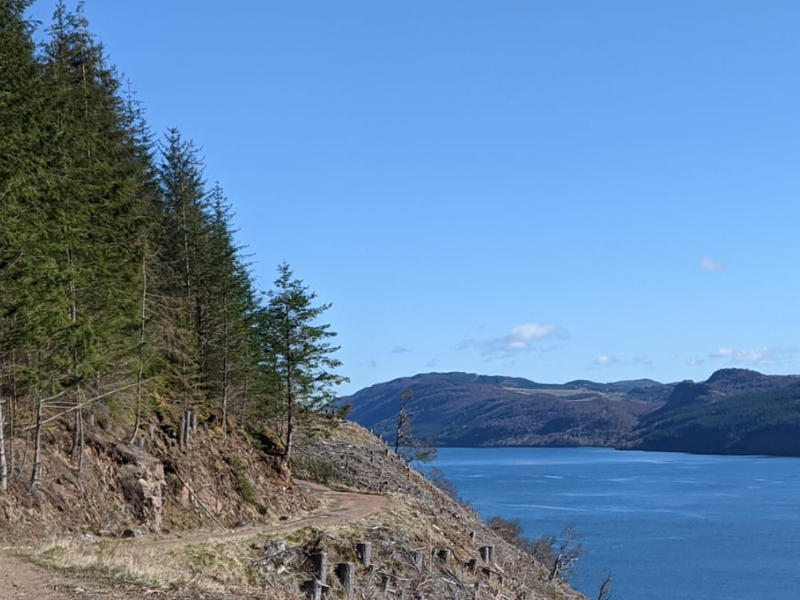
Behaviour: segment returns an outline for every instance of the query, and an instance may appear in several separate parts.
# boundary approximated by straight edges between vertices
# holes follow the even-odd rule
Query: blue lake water
[[[519,519],[530,537],[559,533],[566,523],[573,523],[588,553],[580,559],[574,585],[592,598],[596,596],[601,571],[606,567],[614,573],[613,600],[729,600],[733,598],[796,600],[800,599],[800,458],[783,458],[702,456],[672,453],[624,452],[606,449],[534,449],[528,448],[456,449],[440,449],[435,465],[457,486],[462,497],[470,502],[483,517],[494,515]]]

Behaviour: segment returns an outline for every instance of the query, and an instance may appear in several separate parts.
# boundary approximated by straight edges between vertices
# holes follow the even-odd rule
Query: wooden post
[[[495,558],[495,547],[492,545],[488,545],[480,548],[480,555],[484,563],[490,563],[494,562]]]
[[[388,591],[391,579],[389,575],[384,573],[382,576],[381,587],[381,591],[385,593]]]
[[[441,561],[446,565],[448,565],[450,560],[451,551],[449,548],[445,548],[438,551],[438,556]]]
[[[362,542],[356,544],[356,552],[358,557],[362,564],[366,567],[370,567],[371,557],[371,542]]]
[[[470,531],[469,534],[470,541],[474,543],[475,541],[476,533],[473,529],[473,531]]]
[[[482,569],[482,573],[489,579],[491,579],[492,572],[490,568],[486,567],[483,567]]]
[[[351,600],[353,596],[354,576],[355,572],[354,563],[339,563],[336,569],[336,573],[342,585],[344,592],[344,598],[347,600]]]
[[[480,594],[481,588],[481,582],[479,581],[474,584],[475,594],[475,598],[478,599]]]
[[[312,555],[313,571],[315,579],[323,584],[327,583],[326,582],[327,560],[327,553],[321,552]]]

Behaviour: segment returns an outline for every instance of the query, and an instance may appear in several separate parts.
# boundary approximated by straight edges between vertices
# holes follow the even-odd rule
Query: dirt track
[[[241,539],[263,534],[281,534],[308,527],[320,528],[353,522],[382,510],[388,501],[386,497],[377,495],[335,491],[321,485],[297,480],[299,486],[321,501],[321,506],[307,515],[276,524],[243,528],[227,532],[217,531],[153,539],[144,538],[129,541],[151,551],[160,551],[203,542],[212,539],[216,542]],[[166,593],[156,590],[149,590],[123,585],[112,585],[56,572],[38,566],[7,553],[0,553],[0,600],[73,600],[80,598],[87,600],[110,600],[114,599],[143,600],[182,598],[181,592]]]

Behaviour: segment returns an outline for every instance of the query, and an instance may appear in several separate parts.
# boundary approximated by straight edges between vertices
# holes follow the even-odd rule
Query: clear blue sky
[[[260,284],[269,287],[278,262],[286,260],[323,301],[334,303],[327,316],[342,346],[343,373],[352,379],[342,394],[397,377],[435,370],[515,375],[554,383],[582,377],[602,381],[642,377],[702,380],[719,367],[742,366],[770,373],[799,372],[800,280],[800,5],[797,1],[500,1],[442,0],[364,1],[242,0],[225,3],[182,0],[86,1],[86,14],[114,64],[130,79],[156,132],[175,126],[203,148],[209,182],[219,180],[235,208],[240,241],[250,246]],[[55,2],[38,0],[31,14],[47,21]]]

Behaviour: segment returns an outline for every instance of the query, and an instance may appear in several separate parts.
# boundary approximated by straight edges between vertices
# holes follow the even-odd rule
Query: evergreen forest
[[[0,417],[0,489],[21,469],[9,438],[27,437],[31,443],[30,484],[37,485],[41,476],[42,429],[68,418],[79,450],[89,409],[103,404],[131,443],[153,422],[174,429],[174,437],[183,443],[188,428],[199,420],[217,424],[226,436],[232,427],[275,431],[284,463],[291,459],[293,422],[307,412],[324,408],[334,399],[333,386],[345,379],[338,375],[332,331],[318,320],[327,307],[282,263],[273,290],[257,290],[248,257],[236,241],[231,203],[219,184],[209,185],[204,178],[204,164],[194,143],[175,128],[155,135],[148,127],[142,110],[94,37],[80,5],[74,11],[59,2],[49,25],[32,24],[25,17],[32,0],[1,0],[0,11]]]

